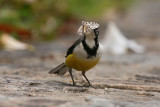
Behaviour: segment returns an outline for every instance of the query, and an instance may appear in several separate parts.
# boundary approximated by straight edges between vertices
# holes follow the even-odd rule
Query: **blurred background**
[[[96,0],[86,0],[88,1],[82,0],[29,0],[0,0],[0,32],[1,34],[5,32],[9,33],[12,36],[17,39],[25,41],[51,41],[55,39],[55,37],[58,37],[62,35],[75,35],[77,30],[81,23],[82,19],[84,19],[87,21],[97,21],[101,23],[107,23],[107,20],[118,16],[118,14],[123,15],[130,7],[134,6],[136,0],[100,0],[102,1]]]
[[[88,1],[80,0],[49,0],[43,1],[45,0],[0,0],[0,45],[1,49],[15,50],[22,49],[26,49],[33,50],[34,47],[28,44],[24,44],[27,42],[33,43],[46,42],[50,42],[58,38],[63,36],[63,38],[75,35],[79,26],[81,25],[81,21],[84,19],[87,21],[94,21],[100,23],[100,31],[101,35],[100,38],[105,38],[103,42],[106,50],[107,50],[109,45],[112,45],[118,43],[118,45],[124,45],[128,44],[126,41],[126,44],[122,43],[127,36],[131,39],[134,39],[134,37],[150,36],[154,37],[160,34],[159,30],[160,26],[159,17],[160,19],[159,10],[160,4],[158,0],[152,0],[154,1],[146,0],[100,0],[102,1],[94,0],[86,0]],[[111,40],[114,36],[106,38],[105,36],[111,35],[113,34],[107,34],[107,30],[111,28],[112,24],[108,24],[112,21],[114,23],[118,30],[124,37],[115,36],[115,39]],[[108,41],[115,41],[115,43],[110,43]],[[141,50],[136,53],[142,53],[142,48]],[[108,42],[109,44],[105,44],[104,42]],[[142,41],[137,41],[141,44]],[[130,47],[136,47],[135,45]]]

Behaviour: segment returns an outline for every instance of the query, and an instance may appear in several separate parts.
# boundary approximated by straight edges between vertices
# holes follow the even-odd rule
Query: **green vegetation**
[[[0,31],[2,32],[7,29],[8,30],[8,26],[11,31],[7,31],[19,35],[24,35],[26,34],[31,35],[32,33],[32,39],[37,40],[52,40],[56,34],[57,36],[58,34],[58,29],[62,27],[64,23],[65,23],[69,20],[80,20],[85,17],[86,19],[93,18],[98,18],[102,16],[103,12],[107,10],[109,8],[116,8],[122,10],[129,6],[134,0],[8,0],[0,0]],[[1,29],[2,26],[2,31]]]

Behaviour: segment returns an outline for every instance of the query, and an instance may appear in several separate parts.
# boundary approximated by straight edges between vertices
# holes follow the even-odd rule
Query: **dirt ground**
[[[145,17],[139,26],[137,28],[136,24],[132,24],[128,27],[128,21],[133,23],[137,20],[136,17],[147,11],[151,11],[150,8],[157,10],[160,9],[160,2],[156,1],[152,3],[148,2],[150,1],[138,5],[135,9],[129,11],[135,11],[135,14],[128,13],[124,19],[118,22],[119,26],[123,30],[125,34],[129,35],[128,38],[132,38],[142,45],[146,46],[146,52],[142,54],[130,54],[117,56],[111,55],[104,53],[102,59],[98,65],[94,68],[88,71],[86,74],[88,78],[91,82],[95,88],[83,87],[82,86],[88,85],[83,77],[82,78],[81,72],[73,72],[74,77],[78,87],[71,86],[72,82],[70,77],[68,73],[63,76],[49,75],[48,71],[62,62],[64,58],[66,50],[78,37],[62,37],[53,42],[49,43],[35,43],[36,51],[32,52],[26,51],[13,51],[15,52],[1,51],[0,54],[0,107],[56,107],[54,106],[63,107],[121,107],[159,107],[160,105],[160,41],[160,33],[158,28],[160,28],[160,22],[158,25],[158,20],[154,27],[154,23],[157,21],[153,18],[160,17],[160,14],[154,13],[155,17],[149,17]],[[142,15],[141,17],[146,15],[146,14]],[[137,11],[140,9],[142,11]],[[146,32],[144,27],[146,27]]]

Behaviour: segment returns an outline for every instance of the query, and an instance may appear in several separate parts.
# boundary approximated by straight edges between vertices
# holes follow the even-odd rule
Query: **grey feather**
[[[61,64],[50,71],[49,70],[49,74],[54,74],[63,75],[70,69],[63,63]]]

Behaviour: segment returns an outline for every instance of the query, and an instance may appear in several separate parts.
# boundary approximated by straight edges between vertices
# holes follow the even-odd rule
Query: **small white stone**
[[[103,90],[107,91],[109,89],[107,87]]]

